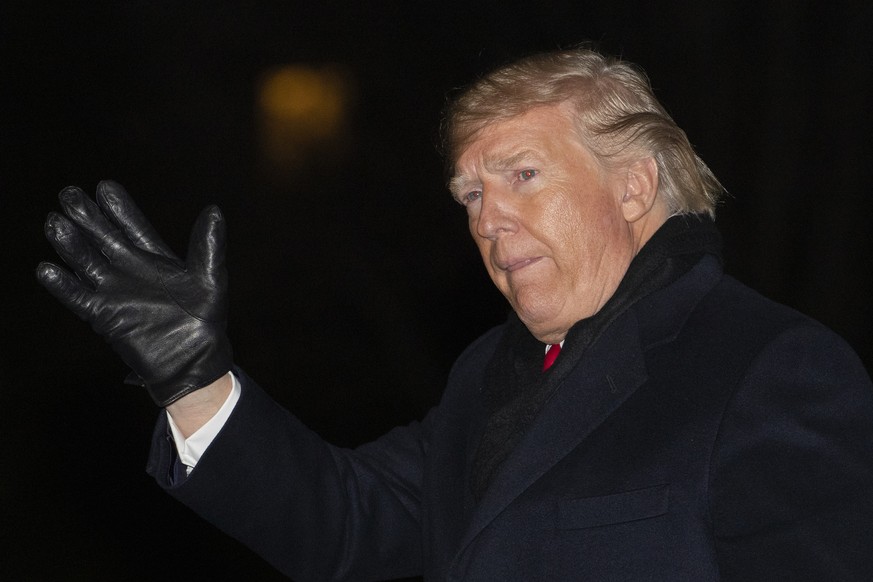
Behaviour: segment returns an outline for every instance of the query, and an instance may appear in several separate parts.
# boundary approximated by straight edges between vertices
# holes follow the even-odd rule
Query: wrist
[[[193,391],[165,407],[180,431],[186,438],[195,432],[216,414],[230,395],[234,383],[229,372],[216,381],[200,389]]]

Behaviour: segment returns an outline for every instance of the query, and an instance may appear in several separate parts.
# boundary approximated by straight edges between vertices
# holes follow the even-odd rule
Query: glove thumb
[[[188,271],[191,275],[208,280],[213,278],[224,269],[226,242],[226,224],[219,208],[213,205],[206,208],[200,213],[191,233],[186,261]]]
[[[168,265],[158,265],[165,286],[180,306],[190,314],[202,320],[216,322],[223,321],[226,316],[227,304],[227,274],[225,266],[226,228],[223,216],[217,206],[210,206],[203,210],[196,221],[191,233],[186,261],[186,271],[179,271]]]

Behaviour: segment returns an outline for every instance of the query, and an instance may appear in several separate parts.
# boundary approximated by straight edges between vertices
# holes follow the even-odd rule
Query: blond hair
[[[713,216],[723,188],[709,168],[695,153],[684,131],[680,129],[656,98],[645,73],[633,64],[587,49],[573,49],[530,56],[498,69],[478,80],[450,103],[444,116],[442,131],[444,153],[450,169],[463,151],[487,125],[517,116],[537,107],[569,103],[577,122],[576,131],[582,141],[602,164],[611,168],[644,156],[652,156],[657,164],[659,180],[659,192],[671,214],[706,213]]]

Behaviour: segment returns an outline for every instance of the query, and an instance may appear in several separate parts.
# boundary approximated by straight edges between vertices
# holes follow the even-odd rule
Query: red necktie
[[[545,355],[542,371],[544,372],[550,368],[554,363],[560,353],[561,349],[560,344],[552,344]]]

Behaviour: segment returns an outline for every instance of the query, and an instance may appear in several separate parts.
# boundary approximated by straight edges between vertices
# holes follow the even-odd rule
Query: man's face
[[[614,293],[636,251],[631,225],[622,216],[622,202],[627,186],[626,172],[604,170],[577,137],[569,111],[562,106],[537,107],[522,115],[486,126],[460,155],[451,187],[454,197],[467,208],[470,229],[491,278],[532,334],[545,343],[560,342],[572,324],[597,312]]]

